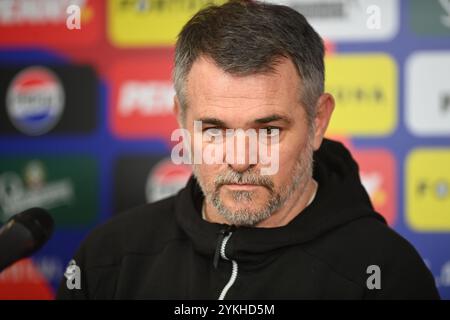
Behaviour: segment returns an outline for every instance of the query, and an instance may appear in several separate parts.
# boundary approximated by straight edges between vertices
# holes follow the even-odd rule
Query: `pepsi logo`
[[[33,136],[45,134],[51,130],[59,121],[63,112],[65,103],[65,95],[61,82],[55,74],[47,68],[34,66],[25,69],[18,73],[12,80],[7,92],[6,102],[7,112],[12,124],[20,131],[25,134]]]
[[[148,176],[145,190],[147,203],[154,202],[167,197],[174,195],[185,186],[192,173],[191,167],[186,165],[175,165],[170,158],[165,158],[158,163],[151,171]]]

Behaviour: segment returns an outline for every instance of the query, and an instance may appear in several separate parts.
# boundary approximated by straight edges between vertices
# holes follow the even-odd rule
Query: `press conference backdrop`
[[[79,244],[91,229],[119,211],[173,194],[184,185],[191,169],[172,164],[169,155],[174,142],[169,140],[176,123],[171,111],[174,91],[171,80],[173,45],[178,32],[189,17],[208,2],[221,3],[225,1],[165,0],[0,0],[0,221],[4,222],[12,215],[32,206],[47,208],[56,220],[56,231],[48,244],[30,259],[23,260],[0,274],[0,298],[34,298],[51,299],[68,263]],[[384,215],[391,226],[413,243],[433,273],[443,298],[450,298],[450,1],[446,0],[287,0],[278,2],[290,5],[304,14],[326,41],[326,89],[334,94],[337,104],[328,136],[338,137],[351,148],[360,165],[362,180],[377,210]]]

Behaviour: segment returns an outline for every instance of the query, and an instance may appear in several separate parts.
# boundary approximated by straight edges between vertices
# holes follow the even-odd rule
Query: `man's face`
[[[261,162],[250,163],[250,139],[245,140],[246,162],[238,164],[235,157],[231,160],[226,158],[228,150],[224,147],[223,164],[209,164],[203,163],[194,165],[194,173],[207,199],[229,223],[237,225],[255,225],[275,213],[292,197],[299,197],[312,174],[312,132],[307,120],[306,113],[300,102],[299,96],[301,81],[293,63],[288,59],[282,59],[276,66],[273,73],[236,76],[226,73],[207,58],[198,58],[194,63],[188,76],[186,87],[187,107],[183,124],[190,134],[194,137],[194,121],[202,121],[203,142],[201,148],[205,148],[212,142],[211,136],[223,135],[225,140],[227,129],[259,130],[268,129],[269,140],[266,144],[269,153],[278,152],[278,157],[270,157],[279,162],[277,171],[271,175],[261,175]],[[280,130],[276,139],[270,139],[270,135],[276,135],[276,129]],[[191,144],[191,153],[195,147],[193,138]],[[238,139],[232,138],[235,143]]]

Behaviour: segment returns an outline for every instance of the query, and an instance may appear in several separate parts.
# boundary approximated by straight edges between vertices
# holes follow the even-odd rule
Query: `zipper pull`
[[[220,256],[221,247],[224,239],[230,232],[233,228],[233,226],[227,225],[226,227],[221,230],[220,231],[217,240],[215,252],[213,261],[213,265],[215,269],[217,269]]]

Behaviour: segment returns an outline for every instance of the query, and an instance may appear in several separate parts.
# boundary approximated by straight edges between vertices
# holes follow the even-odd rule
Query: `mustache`
[[[214,182],[217,189],[224,185],[229,184],[242,184],[257,185],[265,187],[272,191],[274,187],[273,181],[266,175],[262,176],[256,173],[252,172],[247,172],[241,173],[233,171],[227,171],[220,174],[216,177]]]

